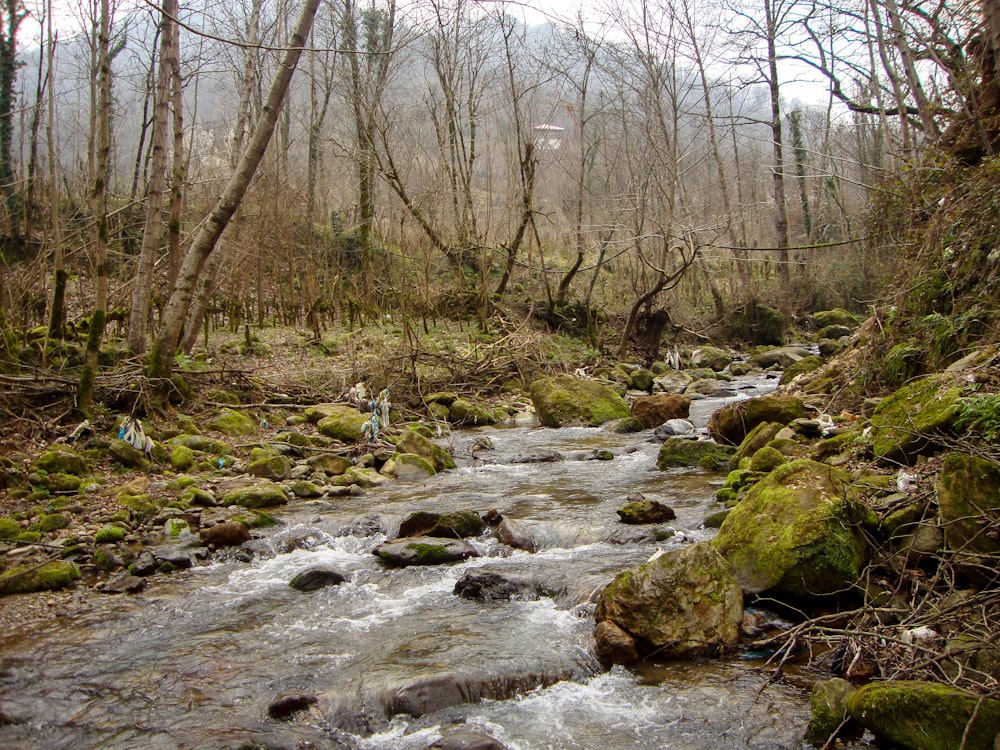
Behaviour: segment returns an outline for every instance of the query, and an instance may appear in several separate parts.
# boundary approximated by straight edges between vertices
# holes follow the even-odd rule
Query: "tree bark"
[[[247,148],[222,195],[190,245],[180,269],[178,279],[165,308],[161,327],[147,361],[147,373],[151,379],[160,380],[160,393],[164,382],[172,373],[176,351],[191,304],[192,299],[206,261],[212,253],[226,227],[239,207],[273,134],[285,96],[309,33],[320,0],[305,0],[293,33],[271,86],[259,120]]]

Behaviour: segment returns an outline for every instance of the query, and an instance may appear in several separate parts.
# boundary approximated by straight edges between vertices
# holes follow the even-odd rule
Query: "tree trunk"
[[[95,303],[90,323],[78,393],[77,407],[82,416],[89,417],[93,408],[95,379],[98,366],[98,356],[105,327],[108,289],[107,248],[109,235],[107,211],[107,178],[110,149],[111,86],[111,65],[109,47],[111,13],[108,0],[100,0],[100,25],[97,49],[97,83],[98,106],[91,114],[96,147],[91,202],[94,230],[93,266],[95,270]]]
[[[774,164],[773,173],[774,222],[776,238],[776,245],[779,249],[778,266],[778,277],[782,290],[788,290],[789,276],[789,237],[784,177],[783,143],[780,101],[780,88],[777,67],[777,51],[776,46],[777,24],[776,11],[772,4],[773,0],[764,0],[765,18],[767,32],[768,80],[771,110],[771,128]]]
[[[55,140],[55,98],[54,93],[55,83],[54,64],[57,39],[53,29],[51,6],[51,0],[47,20],[46,63],[50,79],[47,95],[48,110],[46,124],[46,131],[48,166],[48,195],[50,230],[49,234],[53,256],[53,293],[48,332],[48,338],[63,339],[65,332],[65,297],[68,274],[64,266],[64,251],[62,243],[59,192],[56,166],[57,162]]]
[[[133,283],[127,338],[127,344],[132,353],[141,354],[146,351],[146,336],[153,282],[153,271],[161,240],[163,197],[167,167],[167,141],[171,78],[171,65],[175,58],[171,51],[174,37],[173,20],[177,13],[177,0],[164,0],[160,28],[160,50],[156,80],[155,99],[151,141],[151,162],[146,193],[146,206],[144,227],[136,273]]]
[[[173,369],[175,355],[197,285],[205,263],[215,248],[223,232],[239,207],[273,134],[285,95],[307,39],[320,0],[305,0],[296,27],[271,86],[259,120],[245,152],[218,202],[192,241],[181,266],[178,279],[165,308],[161,327],[147,361],[147,370],[150,378],[163,381],[169,378]]]

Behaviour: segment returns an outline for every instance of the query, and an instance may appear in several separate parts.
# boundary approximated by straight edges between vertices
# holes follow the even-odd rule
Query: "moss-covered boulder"
[[[169,444],[175,446],[184,446],[196,452],[200,452],[209,453],[220,456],[225,455],[231,455],[233,452],[232,448],[224,441],[201,435],[191,434],[182,434],[170,439]]]
[[[247,473],[253,476],[274,480],[282,480],[287,479],[290,475],[292,465],[290,459],[283,455],[272,455],[262,457],[257,460],[251,462],[247,467]]]
[[[797,378],[798,376],[810,373],[822,366],[824,361],[820,356],[810,355],[792,364],[785,369],[779,381],[779,385],[787,385]]]
[[[316,424],[317,430],[323,435],[345,442],[356,442],[362,440],[364,436],[364,425],[370,420],[370,415],[364,414],[357,409],[346,405],[330,405],[325,411],[325,415]]]
[[[114,462],[122,466],[146,471],[154,466],[145,453],[122,440],[116,439],[112,439],[108,447],[108,451]]]
[[[100,528],[96,533],[94,539],[95,543],[100,544],[114,544],[123,541],[125,536],[125,529],[117,525],[111,525]]]
[[[972,560],[981,555],[994,555],[1000,551],[1000,542],[989,533],[1000,521],[1000,470],[994,462],[968,454],[950,453],[943,460],[937,487],[939,516],[947,548],[953,552],[960,561],[964,558]]]
[[[961,411],[962,386],[953,375],[939,373],[912,381],[878,404],[871,418],[871,430],[872,450],[877,459],[889,462],[913,462],[920,453],[932,448],[940,437],[950,432]]]
[[[575,378],[566,374],[538,379],[532,384],[530,390],[531,398],[541,425],[549,427],[559,427],[577,424],[597,426],[609,421],[629,416],[629,407],[622,397],[610,387],[595,381]]]
[[[446,449],[438,445],[416,430],[407,428],[396,442],[397,452],[414,454],[427,460],[437,472],[449,469],[454,469],[456,465],[452,456]]]
[[[65,473],[83,477],[87,472],[87,464],[84,457],[64,445],[54,445],[35,459],[31,465],[32,471],[42,471],[50,473]]]
[[[773,470],[787,461],[786,457],[779,451],[775,448],[769,446],[765,446],[755,452],[751,458],[749,468],[751,472],[767,473]]]
[[[850,695],[847,705],[850,716],[880,738],[913,750],[956,750],[962,746],[967,750],[994,750],[996,738],[1000,732],[1000,701],[975,695],[951,686],[934,683],[910,681],[887,681],[867,684]]]
[[[31,530],[43,533],[49,533],[66,528],[69,524],[69,519],[65,514],[59,513],[52,513],[50,514],[42,514],[32,526]]]
[[[222,505],[236,505],[250,509],[279,506],[287,503],[287,497],[283,487],[266,480],[256,484],[231,489],[222,495],[221,499]]]
[[[693,376],[684,371],[673,370],[669,370],[654,377],[653,382],[652,391],[654,394],[661,393],[681,394],[694,380]]]
[[[700,466],[708,468],[727,465],[734,450],[732,447],[705,440],[690,440],[679,437],[667,437],[661,446],[657,458],[657,467],[662,470],[673,468]]]
[[[406,481],[423,479],[436,473],[433,464],[420,456],[410,453],[396,453],[381,468],[381,473],[389,477]]]
[[[772,393],[759,397],[736,402],[724,406],[713,415],[708,424],[709,434],[718,442],[735,445],[739,445],[751,430],[758,425],[765,422],[773,422],[786,425],[795,419],[806,417],[805,404],[797,397]]]
[[[255,434],[257,426],[254,420],[246,414],[230,409],[222,409],[220,413],[207,422],[208,428],[228,436],[245,436]]]
[[[712,543],[732,565],[736,578],[747,593],[766,593],[798,600],[845,591],[857,581],[867,554],[864,538],[855,522],[862,512],[851,488],[850,477],[836,468],[804,459],[781,465],[754,485],[726,519]]]
[[[486,405],[479,403],[474,403],[462,398],[456,398],[450,405],[447,419],[450,423],[467,426],[493,425],[498,421],[495,415]]]
[[[380,486],[390,481],[390,478],[380,473],[372,467],[352,466],[344,474],[333,479],[332,483],[336,485],[341,485],[352,484],[366,489]]]
[[[616,511],[622,523],[633,525],[656,524],[676,519],[676,513],[672,508],[657,501],[641,497],[641,499],[631,500]]]
[[[631,416],[646,429],[653,429],[672,419],[687,419],[689,415],[691,402],[690,396],[670,393],[660,393],[635,399],[631,408]]]
[[[332,454],[321,454],[307,459],[307,464],[315,471],[322,472],[328,475],[335,476],[344,474],[353,464],[352,460],[346,457]]]
[[[645,368],[641,368],[632,372],[629,377],[629,387],[634,390],[650,392],[653,386],[653,373]]]
[[[51,561],[38,566],[20,566],[9,569],[0,575],[0,596],[23,593],[64,589],[82,577],[79,569],[74,563],[63,561]]]
[[[12,539],[16,537],[21,533],[22,529],[19,523],[15,519],[4,517],[0,517],[0,539]]]
[[[834,678],[816,682],[813,687],[810,700],[811,716],[805,735],[807,741],[819,748],[825,747],[830,739],[835,737],[855,736],[857,724],[848,718],[848,700],[855,690],[855,686],[845,679]]]
[[[178,471],[186,471],[194,466],[197,462],[197,457],[194,451],[189,447],[182,445],[176,445],[172,447],[169,457],[169,461],[172,467]]]
[[[740,588],[725,560],[708,543],[698,543],[671,551],[648,563],[620,574],[602,591],[595,613],[596,622],[609,621],[634,639],[639,651],[656,654],[661,658],[685,658],[718,652],[736,643],[739,637],[738,629],[743,615],[743,602]]]
[[[417,511],[408,516],[400,525],[398,536],[405,537],[425,536],[462,538],[478,536],[485,529],[485,524],[479,514],[472,510],[465,510],[446,513],[440,513],[428,511]]]
[[[749,459],[758,450],[771,442],[786,425],[776,422],[762,422],[750,430],[739,444],[733,456],[731,468],[736,469],[743,459]]]
[[[479,555],[473,546],[459,539],[421,536],[419,537],[393,539],[377,546],[373,552],[381,561],[391,566],[434,565],[457,562]]]
[[[42,475],[42,484],[49,492],[54,493],[66,494],[78,491],[83,481],[80,477],[72,474],[62,473],[54,473]]]
[[[716,372],[721,372],[727,368],[732,362],[732,358],[728,352],[713,346],[704,346],[694,350],[691,354],[691,366],[695,368],[708,368]]]
[[[832,325],[836,325],[845,326],[852,329],[857,327],[861,323],[856,315],[842,308],[833,308],[835,309],[813,313],[812,318],[813,322],[819,330]]]

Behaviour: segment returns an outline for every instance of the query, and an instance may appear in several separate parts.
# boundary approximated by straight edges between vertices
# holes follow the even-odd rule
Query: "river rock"
[[[673,509],[654,500],[650,500],[641,495],[640,492],[635,495],[630,495],[626,504],[616,511],[622,523],[636,525],[661,523],[675,519],[676,515]]]
[[[601,593],[595,613],[596,622],[610,621],[634,638],[641,651],[655,652],[660,658],[686,658],[718,652],[737,643],[743,611],[742,593],[726,560],[708,543],[697,543],[670,551],[650,562],[619,574]]]
[[[858,326],[860,322],[856,316],[843,308],[834,308],[834,309],[813,313],[811,317],[813,322],[819,330],[832,325],[838,325],[846,327],[852,330]]]
[[[994,750],[996,738],[1000,732],[1000,700],[984,698],[948,685],[913,681],[887,681],[871,683],[856,690],[848,699],[847,706],[850,716],[880,738],[912,750],[955,750],[961,746],[969,750]]]
[[[570,547],[594,542],[595,538],[591,531],[578,525],[555,525],[543,522],[521,519],[504,518],[495,530],[497,540],[506,545],[533,553],[543,549],[558,547]]]
[[[623,398],[610,387],[596,381],[576,378],[563,374],[552,377],[540,378],[532,383],[529,392],[541,425],[548,427],[560,427],[578,424],[597,426],[609,421],[629,416],[629,408]]]
[[[696,428],[692,422],[686,419],[670,419],[657,427],[654,431],[654,438],[661,441],[673,436],[694,436]]]
[[[407,428],[397,441],[396,448],[399,453],[410,453],[421,457],[428,461],[437,472],[455,468],[455,461],[449,452],[444,448],[436,444],[427,437],[413,429]]]
[[[597,623],[594,630],[595,650],[599,660],[605,665],[620,664],[628,665],[639,661],[640,657],[635,639],[610,620],[604,620]]]
[[[81,571],[74,563],[66,561],[53,561],[38,565],[15,566],[0,574],[0,596],[43,591],[50,591],[62,589],[72,584],[81,577]]]
[[[764,421],[758,424],[750,430],[739,444],[731,462],[731,468],[736,469],[742,460],[751,458],[754,453],[776,438],[778,434],[786,426],[780,423]]]
[[[221,496],[222,505],[237,505],[251,509],[270,507],[287,504],[287,498],[284,488],[268,480],[263,480],[256,484],[234,488],[227,491]]]
[[[427,750],[506,750],[506,746],[491,736],[480,732],[465,730],[448,732],[428,746]]]
[[[370,417],[351,406],[330,404],[323,411],[324,416],[316,422],[316,428],[323,435],[347,443],[359,442],[364,436],[363,429]]]
[[[764,422],[774,422],[786,425],[795,419],[805,417],[806,412],[804,403],[796,397],[776,394],[768,394],[763,396],[725,405],[712,416],[708,424],[709,434],[720,443],[739,445],[754,427]]]
[[[511,459],[509,463],[516,464],[550,463],[564,460],[564,456],[557,451],[551,449],[537,448],[523,454],[519,454]]]
[[[662,470],[671,468],[700,466],[709,469],[727,465],[734,450],[731,446],[705,440],[692,440],[681,437],[667,437],[661,446],[657,458],[657,467]]]
[[[354,463],[347,457],[331,454],[321,454],[306,459],[306,463],[315,471],[324,473],[331,476],[338,476],[344,474]]]
[[[472,537],[480,535],[485,527],[485,523],[479,514],[471,510],[442,513],[427,511],[417,511],[408,516],[400,525],[398,536],[405,537],[426,536],[456,538]]]
[[[302,571],[295,575],[289,583],[290,588],[303,592],[309,592],[318,590],[325,587],[338,585],[348,579],[343,573],[335,569],[324,566],[313,566]]]
[[[782,465],[752,486],[746,497],[733,508],[712,543],[732,565],[736,579],[747,593],[769,592],[773,595],[801,599],[844,591],[856,583],[867,554],[864,537],[857,525],[861,510],[847,474],[831,466],[802,459]]]
[[[798,377],[814,371],[824,364],[824,360],[820,356],[810,355],[785,368],[779,381],[779,386],[783,386],[791,383]]]
[[[379,545],[373,550],[374,554],[387,564],[395,566],[432,565],[456,562],[478,556],[476,549],[463,540],[448,538],[422,536],[418,537],[391,539]]]
[[[317,697],[309,694],[286,692],[278,695],[272,700],[268,706],[268,715],[272,718],[281,720],[289,718],[292,714],[305,709],[317,702]]]
[[[819,748],[826,747],[828,741],[836,737],[855,739],[859,738],[858,724],[848,717],[847,706],[848,700],[856,689],[853,684],[841,677],[827,680],[819,680],[813,686],[811,693],[811,716],[805,735],[807,741]]]
[[[631,408],[631,415],[647,429],[655,428],[671,420],[686,420],[689,415],[691,400],[690,396],[672,393],[661,393],[653,395],[641,397],[635,400]]]
[[[202,530],[200,536],[202,543],[206,545],[211,545],[217,548],[223,547],[236,546],[250,540],[251,536],[249,530],[244,524],[237,522],[222,522]]]
[[[254,434],[258,428],[255,422],[247,415],[231,409],[222,409],[220,413],[207,423],[208,428],[228,436],[246,436]]]
[[[465,572],[455,584],[454,593],[464,598],[482,601],[534,601],[540,599],[537,583],[532,579],[499,572],[484,568],[476,568]]]
[[[129,567],[130,572],[138,576],[146,576],[154,574],[158,567],[158,563],[149,550],[143,550]]]
[[[943,460],[937,487],[938,512],[946,546],[955,556],[956,561],[974,572],[978,566],[991,571],[995,568],[992,559],[1000,550],[1000,543],[994,534],[989,533],[1000,521],[1000,471],[994,462],[980,457],[951,452]]]
[[[100,584],[95,588],[102,593],[115,595],[126,594],[136,594],[141,592],[146,589],[147,581],[145,578],[135,575],[126,573],[122,573]]]
[[[871,417],[871,427],[872,451],[876,458],[888,463],[916,461],[917,456],[933,445],[936,438],[949,432],[961,410],[962,387],[955,374],[937,374],[917,379],[905,385],[896,392],[879,403]]]
[[[436,473],[433,465],[426,459],[413,453],[396,453],[383,465],[380,471],[385,476],[405,481],[419,480],[424,479]]]
[[[40,455],[32,463],[30,468],[34,471],[43,471],[49,473],[62,473],[83,476],[87,473],[87,466],[86,461],[81,455],[64,445],[56,444]]]
[[[782,346],[759,353],[751,357],[751,362],[757,366],[765,369],[774,366],[784,369],[790,366],[811,354],[809,350],[803,347],[797,346]]]
[[[690,383],[693,382],[693,377],[685,372],[677,370],[673,370],[654,377],[652,389],[653,394],[661,393],[676,394],[681,394]]]
[[[251,462],[247,467],[247,473],[257,477],[280,481],[289,478],[292,466],[290,459],[286,456],[282,455],[271,455]]]
[[[721,372],[727,368],[732,362],[732,357],[726,352],[721,349],[711,346],[704,346],[694,350],[691,354],[691,364],[693,368],[708,368],[716,372]]]
[[[479,403],[474,403],[462,398],[456,398],[449,407],[447,420],[453,424],[468,426],[494,425],[498,421],[495,415],[486,405]]]

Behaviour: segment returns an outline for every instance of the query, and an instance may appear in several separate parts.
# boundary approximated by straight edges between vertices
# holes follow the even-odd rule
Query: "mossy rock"
[[[209,507],[217,506],[219,503],[215,495],[209,491],[199,487],[191,486],[186,489],[179,497],[180,500],[190,505]]]
[[[993,750],[996,736],[1000,733],[1000,701],[976,695],[951,686],[928,682],[906,681],[873,682],[860,688],[851,695],[847,703],[849,715],[880,738],[914,750],[955,750],[961,746],[969,750]]]
[[[752,457],[755,452],[772,441],[785,425],[777,422],[762,422],[752,428],[739,444],[732,458],[731,468],[736,469],[743,459]]]
[[[381,471],[384,475],[398,479],[406,480],[423,479],[436,473],[433,464],[423,457],[410,453],[397,453],[383,466]]]
[[[805,739],[817,747],[821,748],[826,746],[827,740],[835,736],[843,737],[847,735],[853,736],[859,734],[852,729],[858,725],[850,721],[851,727],[845,726],[845,721],[848,717],[848,701],[856,688],[849,681],[839,678],[820,680],[814,684],[811,694],[811,717],[806,730]]]
[[[732,362],[732,358],[728,352],[713,346],[703,346],[693,351],[691,355],[691,363],[693,368],[708,368],[714,372],[721,372],[727,368]]]
[[[818,442],[813,446],[812,453],[812,457],[816,460],[821,462],[848,451],[861,441],[861,434],[856,431],[852,430],[822,440]]]
[[[231,437],[253,435],[257,430],[257,425],[253,419],[246,414],[230,409],[222,409],[220,413],[207,422],[207,428]]]
[[[94,538],[95,543],[100,544],[113,544],[123,541],[125,536],[125,530],[120,526],[113,525],[106,526],[97,531]]]
[[[16,520],[5,517],[0,517],[0,539],[14,539],[22,530],[20,525]]]
[[[398,536],[403,537],[414,537],[421,536],[432,537],[455,538],[476,537],[484,531],[485,524],[479,514],[471,510],[443,513],[424,511],[417,511],[408,516],[400,525]]]
[[[668,437],[661,446],[657,458],[657,467],[662,470],[673,468],[699,466],[706,457],[713,457],[713,466],[727,466],[735,448],[710,441],[692,440],[676,437]]]
[[[856,518],[861,515],[861,507],[850,487],[850,476],[836,468],[801,458],[780,466],[755,484],[724,522],[713,543],[732,565],[737,579],[747,594],[765,592],[798,600],[846,591],[856,582],[866,558],[867,550],[863,535],[857,527]]]
[[[449,407],[459,398],[458,394],[454,392],[435,392],[424,397],[423,400],[425,404],[440,404]]]
[[[73,474],[63,473],[52,473],[42,476],[42,484],[49,492],[56,493],[74,493],[79,490],[83,481],[80,477]]]
[[[153,465],[145,453],[122,440],[116,439],[112,439],[108,447],[108,452],[117,464],[130,468],[134,468],[143,471],[149,470]]]
[[[389,478],[370,467],[357,466],[353,466],[342,476],[348,480],[350,484],[355,484],[362,488],[368,489],[380,486],[390,481]]]
[[[436,420],[449,421],[450,413],[449,407],[442,403],[429,403],[427,406],[427,410],[431,417]]]
[[[66,528],[69,524],[69,519],[66,515],[59,513],[53,513],[40,516],[37,522],[32,526],[32,530],[38,531],[44,533],[49,533]]]
[[[38,531],[28,530],[30,531],[25,531],[17,535],[14,539],[17,542],[33,544],[39,542],[41,539],[41,533]]]
[[[773,447],[764,446],[754,453],[751,458],[750,467],[750,471],[767,473],[775,469],[787,461],[787,458],[780,452]]]
[[[52,561],[39,566],[19,566],[6,571],[0,575],[0,596],[15,594],[57,590],[65,588],[81,578],[81,572],[75,564],[65,561]]]
[[[292,465],[288,457],[280,455],[271,455],[271,456],[252,461],[247,467],[247,473],[253,476],[280,481],[286,479],[290,476]]]
[[[186,471],[193,467],[197,461],[197,457],[194,451],[190,448],[184,445],[177,445],[172,448],[169,460],[172,467],[178,471]]]
[[[304,498],[311,498],[320,497],[323,493],[322,489],[313,482],[306,480],[297,480],[290,485],[291,492],[297,497]]]
[[[127,492],[123,492],[118,495],[117,501],[135,513],[144,516],[152,516],[157,512],[158,507],[149,494],[142,493],[138,494],[134,494]]]
[[[635,390],[650,392],[653,386],[653,373],[649,370],[641,368],[631,373],[630,378],[630,387]]]
[[[352,407],[344,405],[333,405],[325,410],[325,415],[316,423],[317,429],[322,435],[347,443],[361,441],[364,436],[364,425],[370,420],[369,416]]]
[[[606,424],[604,428],[609,432],[616,434],[629,434],[643,431],[645,428],[642,423],[632,417],[625,417],[627,418],[618,419]]]
[[[427,437],[416,430],[408,427],[397,441],[396,446],[398,452],[415,454],[430,462],[436,471],[441,471],[449,469],[454,469],[456,465],[454,459],[446,449],[436,444]]]
[[[236,505],[251,509],[279,506],[287,503],[287,498],[282,487],[266,480],[260,483],[240,488],[232,489],[224,493],[221,499],[221,505]]]
[[[622,523],[632,525],[657,524],[676,519],[676,514],[673,509],[657,501],[645,499],[628,502],[616,511]]]
[[[321,454],[307,459],[308,465],[314,470],[333,476],[344,474],[354,463],[347,457],[330,454]]]
[[[612,420],[628,417],[630,412],[627,403],[614,389],[595,381],[580,379],[562,374],[553,377],[541,378],[533,382],[530,389],[531,397],[541,425],[549,427],[558,427],[580,424],[598,426]]]
[[[736,445],[740,444],[753,428],[764,422],[773,422],[786,425],[794,420],[806,416],[805,405],[801,400],[793,396],[774,394],[768,394],[763,396],[729,404],[723,407],[714,414],[708,424],[709,434],[719,442]]]
[[[928,353],[919,347],[909,342],[902,342],[892,347],[885,355],[879,372],[880,378],[886,386],[897,387],[923,372]]]
[[[81,476],[87,474],[87,462],[81,455],[65,446],[53,446],[34,460],[30,468],[35,471],[44,471],[51,474],[63,473]]]
[[[958,453],[949,453],[943,460],[937,487],[939,516],[944,532],[947,548],[960,557],[972,555],[993,555],[1000,551],[1000,542],[986,533],[1000,522],[1000,468],[992,461],[974,456]]]
[[[703,519],[703,526],[707,529],[716,529],[720,528],[722,524],[731,512],[731,509],[727,508],[710,514]]]
[[[482,404],[474,403],[462,398],[456,398],[449,407],[448,421],[454,424],[469,426],[486,425],[494,425],[497,421],[492,411]]]
[[[951,432],[962,408],[962,387],[953,376],[940,374],[921,378],[905,385],[878,405],[871,418],[872,450],[876,458],[889,463],[914,461],[918,455],[932,447],[937,439]]]
[[[820,357],[814,355],[810,355],[796,362],[785,369],[779,381],[779,385],[785,385],[792,382],[798,376],[812,372],[824,364],[824,360]]]
[[[184,434],[173,438],[168,442],[172,445],[178,445],[186,447],[196,452],[207,453],[218,455],[231,455],[233,452],[232,448],[225,442],[208,436],[189,434]]]
[[[817,312],[812,314],[812,319],[817,328],[821,329],[833,325],[839,325],[851,328],[856,328],[860,323],[859,318],[852,313],[842,308],[835,308],[831,310]]]

